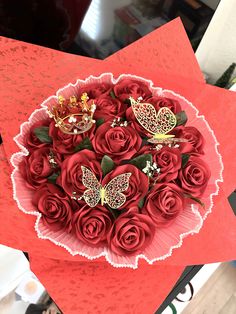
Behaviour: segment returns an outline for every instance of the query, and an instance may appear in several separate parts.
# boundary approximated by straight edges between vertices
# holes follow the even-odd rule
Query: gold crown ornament
[[[96,106],[93,101],[90,105],[88,102],[89,98],[86,92],[81,95],[81,97],[79,101],[76,96],[72,96],[68,99],[65,99],[61,94],[58,98],[58,104],[48,107],[47,114],[48,112],[49,117],[55,119],[55,126],[59,128],[63,133],[77,135],[85,132],[89,130],[93,125],[96,121],[92,118],[96,109]]]

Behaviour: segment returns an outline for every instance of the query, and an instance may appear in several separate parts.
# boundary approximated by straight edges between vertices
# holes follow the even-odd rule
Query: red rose
[[[205,140],[202,134],[195,127],[191,126],[183,127],[185,126],[179,126],[181,127],[177,127],[174,131],[174,134],[177,136],[175,137],[187,139],[187,142],[182,142],[178,143],[179,145],[179,150],[183,153],[189,153],[197,155],[202,154],[204,154],[204,150]]]
[[[32,200],[33,204],[37,207],[37,209],[42,215],[42,219],[45,224],[51,229],[55,231],[61,230],[65,230],[70,233],[71,229],[72,207],[72,201],[60,188],[53,184],[48,183],[42,186],[37,190],[33,196]]]
[[[92,141],[93,146],[97,156],[100,160],[105,154],[112,158],[114,162],[118,163],[125,159],[130,159],[139,149],[142,143],[142,139],[138,134],[131,126],[121,127],[120,126],[112,127],[110,122],[106,122],[100,126],[97,130],[95,135]]]
[[[185,200],[184,195],[182,189],[173,183],[161,183],[155,185],[148,195],[145,202],[143,209],[142,207],[142,212],[147,213],[152,219],[158,227],[165,226],[169,224],[181,213],[185,206]]]
[[[93,245],[101,245],[105,243],[107,239],[107,233],[109,232],[112,225],[112,221],[113,219],[111,214],[108,209],[100,205],[93,208],[90,207],[86,204],[81,208],[77,211],[75,213],[73,217],[73,227],[76,235],[79,240],[88,244]]]
[[[167,182],[174,180],[177,178],[179,169],[181,168],[181,162],[182,162],[180,153],[178,149],[179,148],[173,148],[166,146],[159,150],[155,150],[150,146],[144,146],[139,152],[138,154],[151,154],[153,158],[153,162],[155,162],[156,163],[158,168],[160,168],[160,173],[156,175],[158,175],[158,181]]]
[[[73,134],[67,134],[62,132],[59,128],[55,126],[55,122],[53,121],[52,121],[49,128],[49,136],[52,137],[53,141],[53,147],[54,151],[65,155],[74,153],[75,149],[75,147],[79,145],[84,138],[88,137],[90,140],[93,136],[94,128],[93,126],[91,129],[84,133],[75,135]]]
[[[175,114],[181,111],[181,107],[179,102],[176,100],[164,97],[158,96],[154,96],[145,100],[146,103],[150,103],[153,104],[157,112],[160,108],[164,107],[167,107]]]
[[[94,103],[96,104],[96,109],[94,115],[94,119],[98,119],[102,118],[106,120],[111,119],[118,116],[120,117],[123,116],[125,111],[127,107],[127,105],[123,103],[119,100],[115,99],[108,95],[102,95],[95,99]]]
[[[48,143],[44,143],[40,141],[37,137],[34,132],[35,129],[44,126],[49,126],[51,119],[47,119],[45,120],[39,121],[33,124],[30,128],[27,134],[25,135],[24,140],[24,144],[26,148],[30,151],[32,151],[32,149],[43,147],[48,145]]]
[[[98,83],[91,83],[84,86],[79,90],[78,94],[78,98],[80,98],[82,94],[86,92],[90,100],[91,99],[95,99],[99,97],[101,95],[109,95],[110,91],[111,91],[113,86],[111,83],[100,82]]]
[[[82,196],[82,195],[86,188],[82,182],[82,171],[81,166],[84,166],[90,169],[97,177],[102,178],[102,172],[100,164],[97,160],[95,153],[89,150],[85,149],[68,157],[62,162],[61,167],[61,173],[57,180],[57,184],[59,184],[69,196],[72,196],[74,191],[78,197]]]
[[[128,173],[132,173],[132,174],[129,179],[129,186],[127,190],[123,192],[122,192],[126,197],[126,201],[124,205],[120,208],[118,209],[121,209],[125,207],[127,208],[131,206],[138,205],[139,201],[147,194],[149,186],[148,177],[141,171],[136,167],[132,165],[129,164],[116,167],[113,171],[107,174],[103,181],[103,185],[107,184],[115,177],[121,174]]]
[[[54,173],[57,168],[50,164],[49,160],[51,151],[52,151],[51,147],[47,146],[48,147],[43,147],[33,150],[30,154],[23,159],[19,165],[19,170],[22,176],[25,180],[26,185],[31,189],[37,189],[41,185],[47,182],[47,178]],[[59,166],[61,162],[60,156],[55,154],[54,159]]]
[[[115,221],[112,228],[107,237],[109,246],[111,250],[115,253],[119,255],[130,255],[135,254],[142,253],[145,248],[149,245],[153,237],[155,231],[153,223],[149,216],[142,214],[138,213],[138,208],[134,207],[129,210],[130,211],[125,212],[118,217]]]
[[[180,185],[181,183],[182,188],[185,192],[190,194],[195,197],[201,197],[204,192],[206,188],[211,175],[209,167],[203,160],[198,157],[192,156],[191,156],[188,161],[184,168],[180,170],[179,175]]]
[[[114,86],[114,93],[117,98],[118,98],[122,101],[124,101],[130,97],[133,97],[136,101],[138,97],[142,97],[144,99],[151,96],[152,94],[148,87],[147,83],[134,79],[126,78],[121,80]]]

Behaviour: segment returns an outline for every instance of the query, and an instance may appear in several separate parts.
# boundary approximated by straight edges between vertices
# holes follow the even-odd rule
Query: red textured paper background
[[[184,266],[142,266],[136,270],[128,269],[116,269],[107,263],[99,262],[94,263],[80,262],[74,262],[46,259],[35,256],[31,258],[31,268],[41,281],[46,286],[49,293],[54,299],[58,301],[64,314],[76,314],[89,313],[102,314],[106,313],[119,314],[128,314],[132,313],[139,314],[153,314],[164,300],[183,271]],[[58,282],[64,282],[59,287]]]
[[[158,71],[169,76],[179,76],[194,80],[198,82],[204,82],[203,76],[193,52],[191,45],[187,37],[182,23],[181,23],[179,17],[171,22],[152,32],[112,55],[105,60],[111,60],[124,65],[130,64],[137,69],[147,69],[152,72]]]
[[[219,150],[222,155],[224,164],[224,182],[220,184],[220,195],[214,198],[215,205],[213,211],[206,220],[199,234],[185,238],[182,248],[174,251],[171,257],[150,267],[143,261],[139,270],[127,270],[126,276],[122,277],[127,290],[129,289],[129,279],[137,276],[137,284],[141,282],[145,276],[154,280],[150,282],[150,309],[146,303],[146,313],[153,313],[154,305],[158,307],[167,292],[178,278],[180,270],[186,265],[199,264],[234,259],[236,248],[235,234],[236,222],[226,197],[236,188],[236,167],[233,161],[236,154],[236,148],[232,134],[236,134],[236,127],[234,120],[236,113],[236,94],[231,92],[210,86],[205,84],[182,26],[179,21],[175,20],[126,48],[104,61],[97,60],[68,54],[0,37],[0,97],[2,101],[0,108],[0,131],[3,137],[4,147],[8,161],[12,153],[19,150],[12,139],[19,131],[19,127],[22,122],[26,121],[34,109],[39,107],[40,103],[49,96],[55,93],[57,89],[71,82],[75,82],[77,78],[84,78],[92,74],[96,75],[110,70],[117,76],[122,73],[129,73],[139,75],[152,80],[158,86],[171,89],[185,97],[192,102],[206,118],[215,133],[220,145]],[[72,277],[81,279],[90,278],[86,274],[87,266],[95,269],[98,264],[108,277],[110,272],[118,281],[123,270],[115,270],[105,262],[77,262],[86,260],[80,256],[73,257],[66,251],[48,241],[38,239],[34,230],[35,217],[21,213],[12,197],[12,187],[9,175],[12,169],[4,158],[0,158],[0,218],[2,223],[0,227],[0,235],[1,243],[13,247],[30,252],[33,262],[33,269],[49,290],[52,295],[67,313],[73,313],[69,308],[70,299],[65,298],[66,292],[76,305],[76,292],[79,286],[68,279]],[[157,295],[152,295],[152,289],[156,283],[156,277],[159,285]],[[135,298],[137,302],[144,296],[137,292]],[[80,275],[82,265],[85,272],[84,276]],[[79,294],[82,299],[86,297],[80,290]],[[178,268],[165,265],[180,265]],[[60,259],[60,261],[54,261],[47,258]],[[129,301],[134,300],[131,292]],[[158,280],[164,271],[165,276]],[[85,290],[86,282],[82,280]],[[68,268],[72,265],[73,272]]]

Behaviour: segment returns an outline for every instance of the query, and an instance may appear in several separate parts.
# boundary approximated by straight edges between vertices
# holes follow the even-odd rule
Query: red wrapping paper
[[[195,81],[204,83],[204,78],[193,52],[191,45],[186,35],[184,27],[179,18],[178,18],[163,26],[145,36],[107,58],[106,60],[110,60],[118,62],[119,64],[130,65],[134,66],[138,64],[138,68],[147,69],[151,70],[151,72],[157,70],[165,74],[172,76],[181,76]]]
[[[96,313],[105,313],[128,314],[132,313],[139,314],[148,313],[153,314],[164,300],[183,271],[184,266],[167,266],[153,265],[151,268],[144,265],[134,271],[126,268],[120,269],[113,268],[109,263],[99,262],[76,262],[46,259],[34,255],[31,259],[31,268],[41,281],[47,288],[50,295],[54,298],[65,314]],[[59,282],[63,283],[58,286]],[[48,275],[50,273],[50,281]]]
[[[218,196],[214,198],[214,206],[213,211],[204,223],[200,233],[186,238],[181,248],[173,251],[172,256],[151,266],[142,260],[139,270],[114,269],[102,259],[91,262],[79,256],[72,256],[62,248],[56,246],[48,241],[38,239],[34,230],[35,218],[21,213],[12,198],[12,187],[10,179],[11,168],[4,158],[0,158],[1,167],[0,194],[0,219],[5,223],[0,226],[0,235],[1,243],[30,253],[33,269],[58,304],[67,313],[79,313],[70,307],[70,303],[77,304],[77,289],[81,300],[87,299],[82,290],[89,292],[86,283],[95,275],[99,291],[105,287],[99,274],[101,270],[104,275],[104,282],[110,276],[116,281],[123,277],[122,286],[118,299],[122,303],[117,303],[116,297],[98,299],[93,296],[88,303],[84,302],[80,311],[84,313],[89,313],[88,308],[92,310],[92,306],[88,307],[89,302],[97,306],[102,314],[106,311],[111,313],[114,305],[118,314],[134,302],[145,305],[145,313],[152,313],[160,304],[177,279],[185,265],[231,260],[235,257],[236,245],[235,237],[236,223],[233,213],[227,201],[227,196],[235,189],[236,183],[235,177],[236,167],[233,162],[236,151],[233,136],[236,130],[234,119],[236,112],[236,94],[231,92],[214,87],[205,84],[186,35],[179,20],[175,20],[110,57],[105,61],[76,56],[0,37],[0,63],[1,77],[0,98],[5,101],[1,104],[0,129],[3,139],[6,159],[10,159],[11,154],[19,150],[12,138],[19,132],[19,125],[25,121],[36,107],[49,96],[55,93],[57,89],[71,82],[75,82],[77,78],[85,78],[91,74],[98,75],[103,72],[112,71],[115,76],[124,73],[136,74],[152,80],[156,86],[171,89],[182,95],[194,104],[206,118],[220,143],[219,150],[223,158],[224,168],[223,176],[225,181],[220,184],[220,191]],[[137,281],[132,283],[140,288],[145,278],[150,278],[150,286],[146,287],[149,297],[145,296],[140,289],[132,293],[131,282],[135,277]],[[129,295],[125,304],[123,300],[124,295]],[[158,290],[157,294],[152,294],[155,286]],[[144,313],[138,311],[140,304],[133,313]],[[97,267],[97,271],[86,271]],[[78,291],[77,282],[82,285]],[[85,271],[82,277],[81,268]],[[69,295],[65,298],[66,290]],[[180,265],[175,267],[168,265]],[[158,283],[156,287],[156,278]]]

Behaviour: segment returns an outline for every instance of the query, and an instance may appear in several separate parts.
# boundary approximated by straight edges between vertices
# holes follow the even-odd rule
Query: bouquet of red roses
[[[212,197],[218,193],[218,182],[222,180],[222,165],[215,136],[204,117],[198,115],[198,110],[184,98],[172,91],[153,86],[152,82],[143,78],[127,74],[115,79],[111,73],[105,73],[97,77],[90,76],[87,80],[80,80],[61,89],[53,96],[44,101],[41,108],[34,111],[27,122],[21,126],[21,132],[14,138],[21,151],[13,155],[11,161],[15,169],[12,174],[14,197],[20,209],[26,213],[37,216],[35,228],[39,237],[49,240],[66,249],[73,255],[79,254],[91,259],[103,256],[115,267],[137,267],[140,256],[150,263],[170,256],[173,248],[181,246],[183,237],[199,231],[205,218],[213,206]]]

